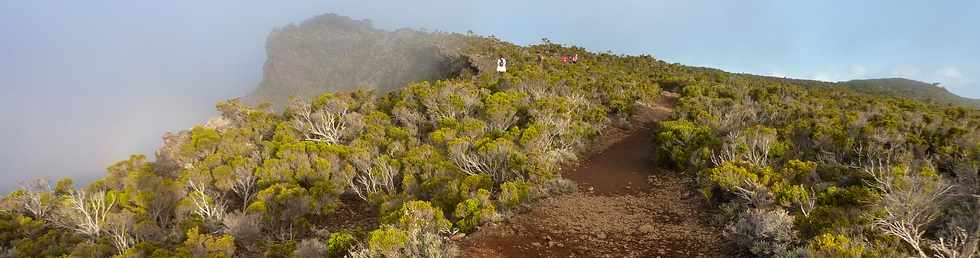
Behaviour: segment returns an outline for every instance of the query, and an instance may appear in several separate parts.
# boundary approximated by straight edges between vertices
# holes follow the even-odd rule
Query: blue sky
[[[471,30],[522,44],[539,42],[542,37],[595,50],[631,54],[650,54],[666,61],[725,69],[729,71],[833,81],[877,77],[903,77],[941,83],[956,94],[980,98],[980,18],[980,1],[562,1],[394,1],[256,1],[252,0],[176,1],[24,1],[0,0],[0,134],[5,142],[0,147],[0,192],[31,177],[74,177],[82,181],[103,175],[105,167],[134,153],[152,154],[164,132],[186,129],[214,115],[214,102],[245,94],[259,83],[264,55],[264,38],[273,28],[326,12],[373,20],[381,28],[405,27],[460,32]]]

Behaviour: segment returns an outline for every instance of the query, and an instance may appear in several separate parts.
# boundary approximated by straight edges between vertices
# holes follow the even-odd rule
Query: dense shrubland
[[[672,119],[660,123],[656,138],[658,155],[682,173],[696,173],[701,191],[722,213],[718,221],[727,225],[726,233],[747,252],[760,256],[803,257],[968,257],[975,254],[980,236],[980,111],[856,93],[830,83],[735,74],[662,62],[647,56],[619,56],[549,43],[522,48],[483,36],[447,34],[465,46],[458,54],[471,66],[489,72],[499,54],[509,58],[508,73],[463,74],[446,80],[416,82],[385,94],[368,91],[327,92],[311,99],[297,98],[275,112],[270,105],[248,106],[234,99],[216,105],[222,116],[201,127],[166,135],[154,161],[138,154],[108,167],[106,177],[76,189],[71,180],[32,182],[3,198],[0,208],[0,257],[70,256],[75,257],[254,257],[400,257],[405,256],[452,257],[461,253],[449,240],[524,207],[532,200],[576,189],[560,176],[561,169],[578,161],[605,126],[629,119],[635,109],[658,98],[661,87],[682,93]],[[350,223],[339,211],[354,209],[368,224]],[[563,64],[555,57],[562,54],[579,54],[578,64]]]
[[[638,103],[649,103],[661,94],[653,77],[653,58],[595,54],[550,43],[523,48],[482,36],[458,36],[468,40],[467,56],[477,64],[492,62],[498,54],[509,57],[511,66],[507,74],[484,73],[437,81],[414,83],[382,96],[366,91],[324,93],[313,99],[295,99],[281,112],[272,112],[269,105],[249,107],[234,99],[216,105],[222,116],[205,125],[167,136],[154,162],[139,154],[109,167],[107,176],[77,190],[68,179],[54,184],[41,180],[5,197],[0,215],[0,256],[147,257],[315,256],[390,257],[414,256],[449,257],[460,253],[448,239],[521,208],[530,200],[575,189],[573,185],[559,176],[561,167],[577,162],[595,136],[614,119],[628,119]],[[360,202],[371,208],[359,216],[374,217],[377,223],[366,227],[345,224],[334,215],[343,207],[358,207]],[[577,64],[563,64],[552,58],[538,64],[537,53],[547,55],[578,53],[582,60]]]
[[[977,197],[977,178],[980,165],[980,112],[970,108],[936,105],[905,99],[865,95],[813,82],[730,74],[702,68],[675,68],[676,85],[682,96],[671,120],[663,123],[656,136],[660,156],[684,171],[697,174],[702,193],[724,210],[729,235],[750,253],[760,256],[802,257],[900,257],[905,256],[936,257],[974,257],[980,237],[980,201]]]

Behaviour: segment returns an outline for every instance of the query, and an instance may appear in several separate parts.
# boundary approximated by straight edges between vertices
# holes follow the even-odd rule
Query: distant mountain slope
[[[267,60],[264,66],[263,79],[257,90],[245,97],[246,103],[255,104],[269,102],[277,106],[284,106],[290,97],[308,98],[326,91],[348,91],[356,89],[368,89],[387,92],[412,82],[427,80],[431,81],[453,77],[468,71],[473,72],[484,65],[481,58],[464,57],[464,50],[474,43],[464,35],[447,33],[433,33],[404,29],[388,31],[373,28],[370,22],[333,14],[324,14],[305,21],[298,25],[289,25],[272,32],[266,41]],[[816,81],[740,74],[762,80],[816,87],[839,87],[867,94],[908,98],[938,103],[980,108],[980,99],[972,99],[958,96],[940,87],[923,82],[899,78],[856,80],[835,83]]]
[[[855,80],[837,83],[837,85],[868,94],[908,98],[945,104],[957,105],[976,108],[980,108],[980,99],[974,99],[962,97],[954,94],[939,86],[923,82],[901,78],[885,78],[882,79]]]
[[[469,67],[467,62],[455,55],[464,45],[461,35],[456,34],[423,32],[407,29],[388,31],[373,28],[370,21],[353,19],[333,14],[324,14],[305,21],[298,25],[290,25],[274,30],[269,36],[266,43],[267,59],[263,69],[263,80],[258,89],[245,98],[247,103],[269,102],[278,106],[284,105],[291,96],[310,97],[326,91],[347,91],[359,88],[388,91],[415,81],[444,79],[451,77]]]

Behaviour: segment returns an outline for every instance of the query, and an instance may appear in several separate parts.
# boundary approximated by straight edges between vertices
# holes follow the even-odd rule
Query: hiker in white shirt
[[[498,57],[497,64],[497,72],[506,72],[506,69],[507,61],[502,55]]]

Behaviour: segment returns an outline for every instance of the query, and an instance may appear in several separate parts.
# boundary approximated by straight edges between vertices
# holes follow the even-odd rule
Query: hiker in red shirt
[[[562,55],[561,58],[562,63],[567,63],[569,60],[568,56],[566,55]]]

